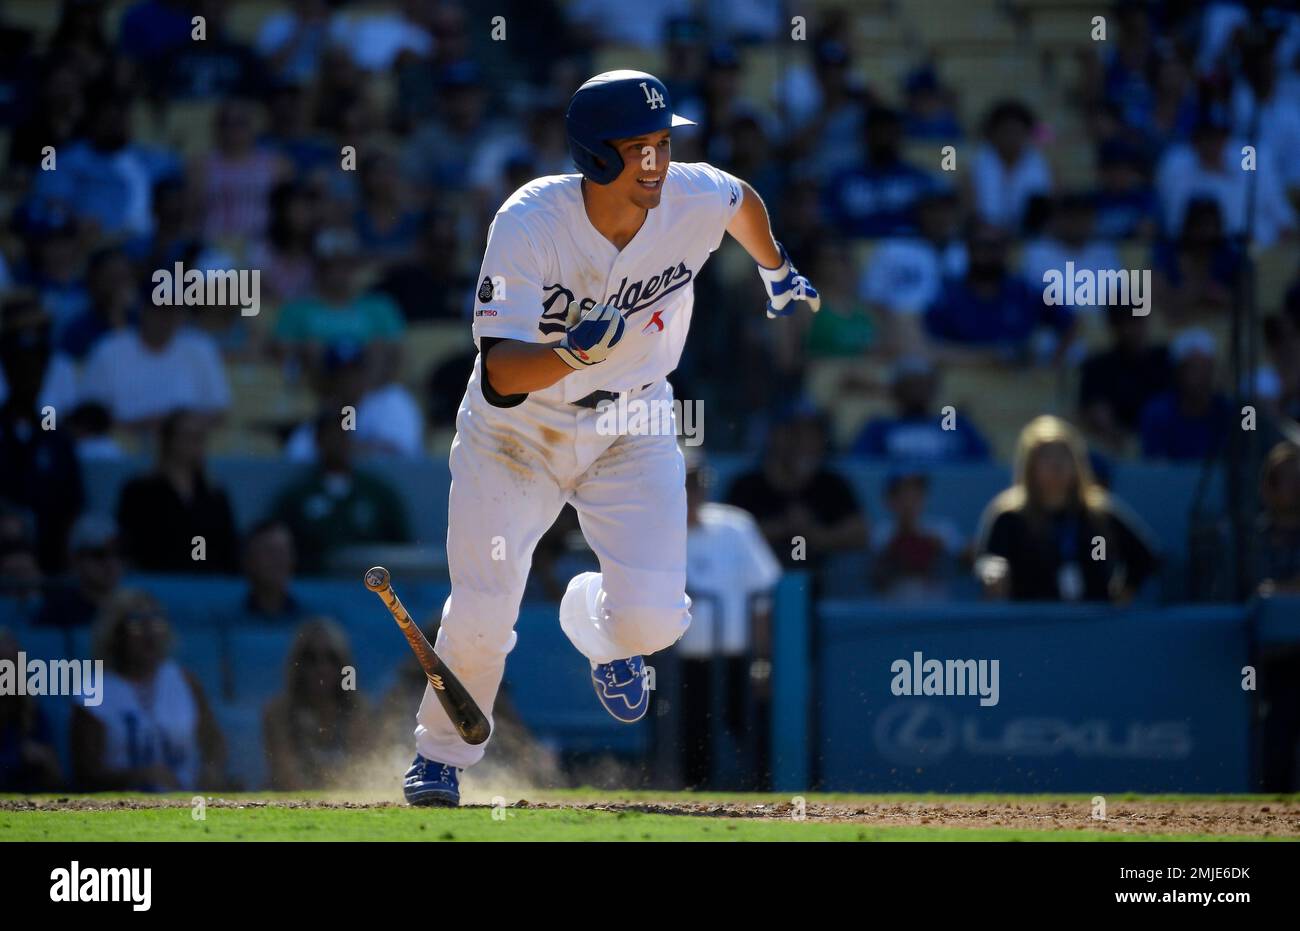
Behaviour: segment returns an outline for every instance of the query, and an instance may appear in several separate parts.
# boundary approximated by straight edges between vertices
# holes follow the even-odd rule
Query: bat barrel
[[[465,742],[471,745],[478,745],[484,743],[490,735],[491,729],[486,719],[480,718],[476,721],[468,721],[454,722],[459,734]]]

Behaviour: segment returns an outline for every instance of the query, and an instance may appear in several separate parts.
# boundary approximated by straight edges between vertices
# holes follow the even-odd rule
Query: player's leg
[[[686,563],[686,501],[683,460],[674,436],[667,429],[659,435],[621,435],[580,478],[572,498],[584,535],[600,561],[600,573],[583,573],[571,581],[561,606],[561,625],[574,646],[596,666],[615,665],[614,670],[597,670],[597,676],[610,672],[609,692],[619,693],[631,678],[639,674],[640,657],[666,648],[678,640],[690,624],[690,602],[685,593]],[[616,710],[606,694],[601,696],[608,710],[622,720],[635,720],[645,713],[645,705],[628,700],[629,708]],[[666,386],[655,398],[671,400],[670,390]],[[625,660],[635,660],[624,669]]]
[[[447,554],[452,591],[445,603],[435,649],[490,718],[508,654],[516,642],[514,629],[535,545],[557,517],[565,498],[542,452],[525,431],[512,430],[505,416],[462,409],[450,455],[452,482],[449,499]],[[422,757],[460,769],[480,761],[487,745],[470,746],[460,738],[430,687],[426,689],[417,717],[416,747]],[[527,421],[519,416],[520,426],[528,427]]]

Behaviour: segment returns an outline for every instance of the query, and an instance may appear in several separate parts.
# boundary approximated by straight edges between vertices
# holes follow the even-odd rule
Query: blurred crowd
[[[310,468],[273,511],[293,531],[305,568],[320,569],[333,545],[409,538],[393,493],[351,465],[366,454],[440,456],[473,353],[468,340],[427,372],[404,371],[408,344],[423,326],[467,321],[484,231],[498,203],[524,179],[572,170],[562,126],[565,101],[583,77],[619,56],[656,59],[677,107],[700,125],[673,138],[675,159],[707,159],[751,181],[765,198],[786,247],[826,297],[822,313],[772,325],[762,319],[759,279],[723,264],[699,282],[697,328],[676,378],[678,395],[710,406],[710,447],[779,457],[781,423],[813,403],[830,418],[825,451],[899,464],[916,473],[935,463],[984,460],[1012,445],[1005,423],[981,428],[1027,372],[1054,371],[1065,388],[1040,400],[1081,427],[1094,455],[1197,462],[1223,452],[1244,399],[1259,407],[1270,447],[1300,410],[1300,269],[1296,259],[1300,129],[1300,16],[1259,3],[1123,3],[1110,10],[1107,42],[1082,42],[1064,100],[1087,131],[1094,164],[1086,185],[1060,182],[1053,130],[1068,114],[1035,112],[1022,99],[997,99],[975,123],[962,117],[961,90],[944,83],[941,53],[921,50],[893,87],[861,79],[858,19],[848,7],[816,6],[804,41],[789,41],[781,4],[735,0],[654,3],[630,19],[613,0],[500,4],[501,24],[457,0],[356,4],[315,0],[248,5],[198,0],[65,0],[49,35],[0,24],[0,122],[8,138],[0,248],[1,497],[36,514],[32,546],[42,569],[64,568],[68,528],[82,508],[78,471],[127,454],[157,456],[157,474],[129,484],[117,508],[130,555],[142,569],[167,571],[193,561],[182,541],[205,534],[209,566],[232,571],[238,560],[229,510],[203,478],[204,437],[217,430],[229,452],[235,366],[259,367],[266,417],[238,430],[272,435],[282,457]],[[260,270],[261,310],[160,305],[154,273],[175,268]],[[1152,273],[1152,294],[1130,298],[1152,312],[1042,300],[1044,271],[1124,269],[1124,255]],[[1226,339],[1259,250],[1291,262],[1292,286],[1255,293],[1261,363],[1252,384],[1230,384]],[[954,423],[940,423],[946,377],[988,372],[993,394],[965,399]],[[322,416],[277,420],[275,396],[306,389]],[[839,399],[866,403],[869,414],[846,433],[835,426]],[[816,371],[847,363],[829,398],[810,393]],[[866,526],[821,535],[828,544],[866,541]],[[250,5],[259,16],[235,38],[227,20]],[[750,76],[760,60],[775,65],[761,94]],[[940,146],[951,145],[961,171],[943,171]],[[339,430],[337,411],[355,409],[355,430]],[[714,493],[762,504],[743,488]],[[60,429],[31,431],[51,411]]]

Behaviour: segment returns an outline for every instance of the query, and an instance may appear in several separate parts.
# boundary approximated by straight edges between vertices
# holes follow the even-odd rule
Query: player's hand
[[[568,328],[555,352],[567,364],[574,369],[581,370],[605,360],[614,346],[619,342],[625,332],[625,319],[618,309],[610,305],[601,304],[591,308],[572,324]]]
[[[769,295],[766,311],[769,318],[791,315],[797,308],[796,301],[806,301],[812,313],[818,312],[821,304],[819,293],[807,278],[799,274],[790,261],[783,245],[777,242],[782,264],[775,268],[757,267]]]

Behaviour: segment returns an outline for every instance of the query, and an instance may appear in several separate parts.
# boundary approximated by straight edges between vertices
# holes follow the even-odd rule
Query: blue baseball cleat
[[[650,691],[647,685],[645,664],[641,655],[602,664],[593,664],[591,678],[598,697],[608,712],[619,721],[626,723],[635,723],[645,716],[649,705]]]
[[[456,807],[459,803],[458,771],[455,767],[428,760],[417,753],[412,764],[405,774],[404,781],[404,795],[409,804],[415,806],[433,806]]]

